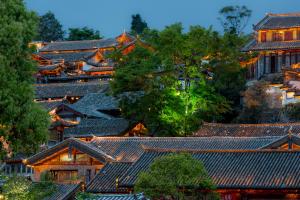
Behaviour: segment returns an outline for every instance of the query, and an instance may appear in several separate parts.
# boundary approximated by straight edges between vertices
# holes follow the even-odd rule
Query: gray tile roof
[[[263,42],[258,43],[256,42],[252,42],[252,43],[245,46],[242,50],[243,51],[255,51],[272,50],[284,50],[299,49],[300,47],[300,41],[296,40],[297,41],[281,41]]]
[[[50,70],[54,70],[60,66],[57,65],[50,65],[46,66],[40,66],[38,67],[38,71]]]
[[[248,137],[271,136],[284,136],[288,134],[290,129],[293,134],[297,134],[297,136],[300,132],[300,124],[299,122],[297,123],[286,123],[264,124],[228,124],[208,123],[204,123],[202,127],[196,132],[195,131],[194,136],[202,137],[219,136],[243,137]]]
[[[52,101],[39,101],[35,102],[37,103],[42,106],[42,107],[48,111],[49,111],[55,108],[63,103],[63,100],[54,100]]]
[[[300,27],[300,13],[288,13],[286,14],[267,14],[265,18],[258,23],[254,28],[255,30],[259,30],[278,29],[289,28]]]
[[[77,126],[65,129],[64,132],[64,136],[65,138],[72,137],[83,137],[104,136],[119,136],[123,133],[125,133],[129,126],[129,124],[127,120],[122,118],[117,118],[103,119],[104,118],[93,119],[85,118],[81,120],[81,121]]]
[[[107,163],[99,172],[87,186],[87,187],[86,191],[92,193],[117,193],[124,192],[126,191],[118,186],[118,181],[125,173],[128,170],[132,163],[113,162],[111,163]]]
[[[135,162],[143,153],[145,148],[173,149],[188,149],[201,150],[232,149],[258,149],[277,140],[282,137],[94,137],[90,144],[103,151],[107,154],[113,157],[118,161],[123,162]]]
[[[80,52],[62,53],[41,53],[38,55],[45,59],[50,60],[54,60],[63,59],[65,62],[69,62],[82,61],[86,59],[95,54],[95,51],[90,52],[91,51],[87,52]]]
[[[66,96],[71,96],[80,97],[84,96],[89,93],[98,92],[103,91],[107,85],[107,83],[100,84],[102,83],[99,82],[93,82],[89,83],[68,83],[38,84],[35,85],[35,94],[37,99],[58,98],[62,98]]]
[[[113,118],[101,112],[102,111],[113,110],[117,110],[119,109],[118,105],[118,101],[113,97],[101,92],[97,92],[99,93],[88,93],[82,98],[80,100],[73,104],[69,105],[69,107],[89,117],[96,117],[110,119]]]
[[[300,186],[300,152],[298,151],[249,151],[242,151],[195,151],[191,152],[194,158],[202,161],[209,175],[218,188],[235,189],[249,188],[254,189],[298,189]],[[141,157],[127,172],[121,180],[120,185],[131,187],[133,186],[140,172],[147,170],[155,158],[161,157],[170,154],[170,151],[163,151],[147,150]]]
[[[26,164],[32,165],[35,164],[59,151],[69,148],[74,148],[100,161],[101,162],[105,163],[108,161],[114,161],[114,158],[104,152],[100,149],[92,145],[88,142],[85,142],[78,139],[72,138],[65,140],[58,144],[50,148],[36,154],[30,157],[26,160]]]
[[[147,198],[141,193],[139,194],[101,194],[95,195],[91,198],[93,199],[85,199],[88,200],[147,200]]]
[[[75,193],[79,191],[80,189],[80,184],[56,184],[56,189],[55,193],[50,196],[43,199],[44,200],[67,200],[75,196]]]
[[[42,52],[49,51],[57,51],[76,50],[86,50],[102,48],[110,47],[114,47],[118,45],[118,43],[115,38],[108,38],[110,39],[93,40],[73,41],[72,41],[52,42],[47,44],[46,46],[39,50]]]

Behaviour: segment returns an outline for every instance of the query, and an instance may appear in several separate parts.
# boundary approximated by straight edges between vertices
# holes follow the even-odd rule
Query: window
[[[283,34],[280,32],[273,32],[272,36],[272,40],[275,41],[282,41],[283,39]]]
[[[261,42],[266,42],[267,37],[265,36],[267,36],[266,32],[261,32]]]
[[[287,41],[293,40],[293,31],[285,31],[284,34],[284,40]]]

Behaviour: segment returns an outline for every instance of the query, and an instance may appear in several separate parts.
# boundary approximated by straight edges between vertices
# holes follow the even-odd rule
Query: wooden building
[[[248,137],[192,137],[188,138],[178,137],[139,137],[135,138],[117,137],[95,137],[90,141],[84,141],[72,138],[66,140],[55,146],[22,161],[34,169],[33,179],[38,181],[42,173],[49,172],[54,176],[57,183],[75,183],[84,182],[87,192],[96,193],[128,193],[133,192],[134,185],[139,172],[147,170],[155,158],[166,155],[170,153],[183,152],[189,152],[197,159],[202,161],[221,195],[222,199],[273,199],[276,197],[287,199],[296,199],[299,197],[300,181],[300,173],[298,169],[300,165],[300,152],[298,151],[300,143],[300,138],[296,135],[289,134],[284,136]]]
[[[135,48],[136,43],[143,44],[141,40],[132,36],[125,32],[115,38],[113,38],[94,40],[72,41],[62,41],[49,43],[41,48],[37,53],[32,55],[33,60],[36,60],[39,64],[39,72],[37,75],[37,82],[42,83],[67,81],[71,81],[71,79],[66,79],[65,76],[70,77],[85,77],[84,80],[89,81],[91,76],[98,79],[109,77],[111,77],[114,72],[114,63],[108,55],[115,50],[120,50],[123,54],[127,54]],[[52,66],[59,65],[63,67],[57,69]]]
[[[290,68],[294,64],[300,62],[300,13],[290,13],[288,14],[267,14],[259,23],[254,26],[254,39],[245,46],[241,51],[250,52],[258,52],[258,56],[248,62],[243,63],[248,67],[248,79],[259,79],[265,75],[277,73],[281,73],[283,68]]]

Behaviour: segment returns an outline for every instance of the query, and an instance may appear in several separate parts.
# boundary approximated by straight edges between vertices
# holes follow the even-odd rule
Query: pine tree
[[[146,22],[142,20],[142,19],[140,15],[141,14],[134,14],[136,15],[132,15],[131,30],[134,34],[139,34],[143,33],[144,30],[148,28],[148,26]]]
[[[40,17],[39,20],[38,35],[37,39],[43,41],[47,42],[54,41],[63,40],[64,36],[64,31],[62,30],[62,26],[59,21],[55,18],[55,15],[51,12],[50,11]]]

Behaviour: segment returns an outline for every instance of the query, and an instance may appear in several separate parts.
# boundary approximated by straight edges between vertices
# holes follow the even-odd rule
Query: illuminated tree
[[[35,13],[27,11],[22,0],[14,0],[8,1],[4,0],[0,0],[0,49],[0,125],[0,134],[9,145],[13,152],[33,153],[39,149],[40,144],[46,142],[49,122],[48,114],[45,112],[34,102],[33,75],[36,69],[36,65],[31,59],[33,50],[27,46],[32,40],[36,32],[38,19]],[[1,143],[1,154],[5,153],[3,143]]]
[[[202,121],[213,118],[217,119],[230,108],[225,98],[215,93],[213,88],[208,83],[207,69],[208,65],[202,60],[206,57],[214,52],[214,48],[210,48],[215,36],[214,32],[210,30],[206,30],[200,27],[192,27],[189,33],[183,33],[181,24],[173,24],[162,31],[151,34],[149,40],[153,49],[138,47],[128,55],[118,57],[119,65],[117,68],[112,84],[113,93],[117,96],[125,92],[129,92],[133,93],[142,92],[143,94],[133,101],[124,94],[121,103],[121,107],[125,117],[134,122],[138,121],[143,122],[152,134],[182,136],[190,134],[200,126]]]
[[[195,159],[189,154],[185,154],[172,154],[162,157],[155,159],[153,163],[151,164],[150,169],[145,172],[141,172],[138,177],[134,188],[135,192],[143,192],[148,197],[152,199],[185,199],[184,197],[187,195],[194,197],[199,197],[205,195],[199,191],[204,190],[208,190],[206,199],[218,199],[217,195],[213,193],[215,187],[207,173],[203,164],[203,163]]]

